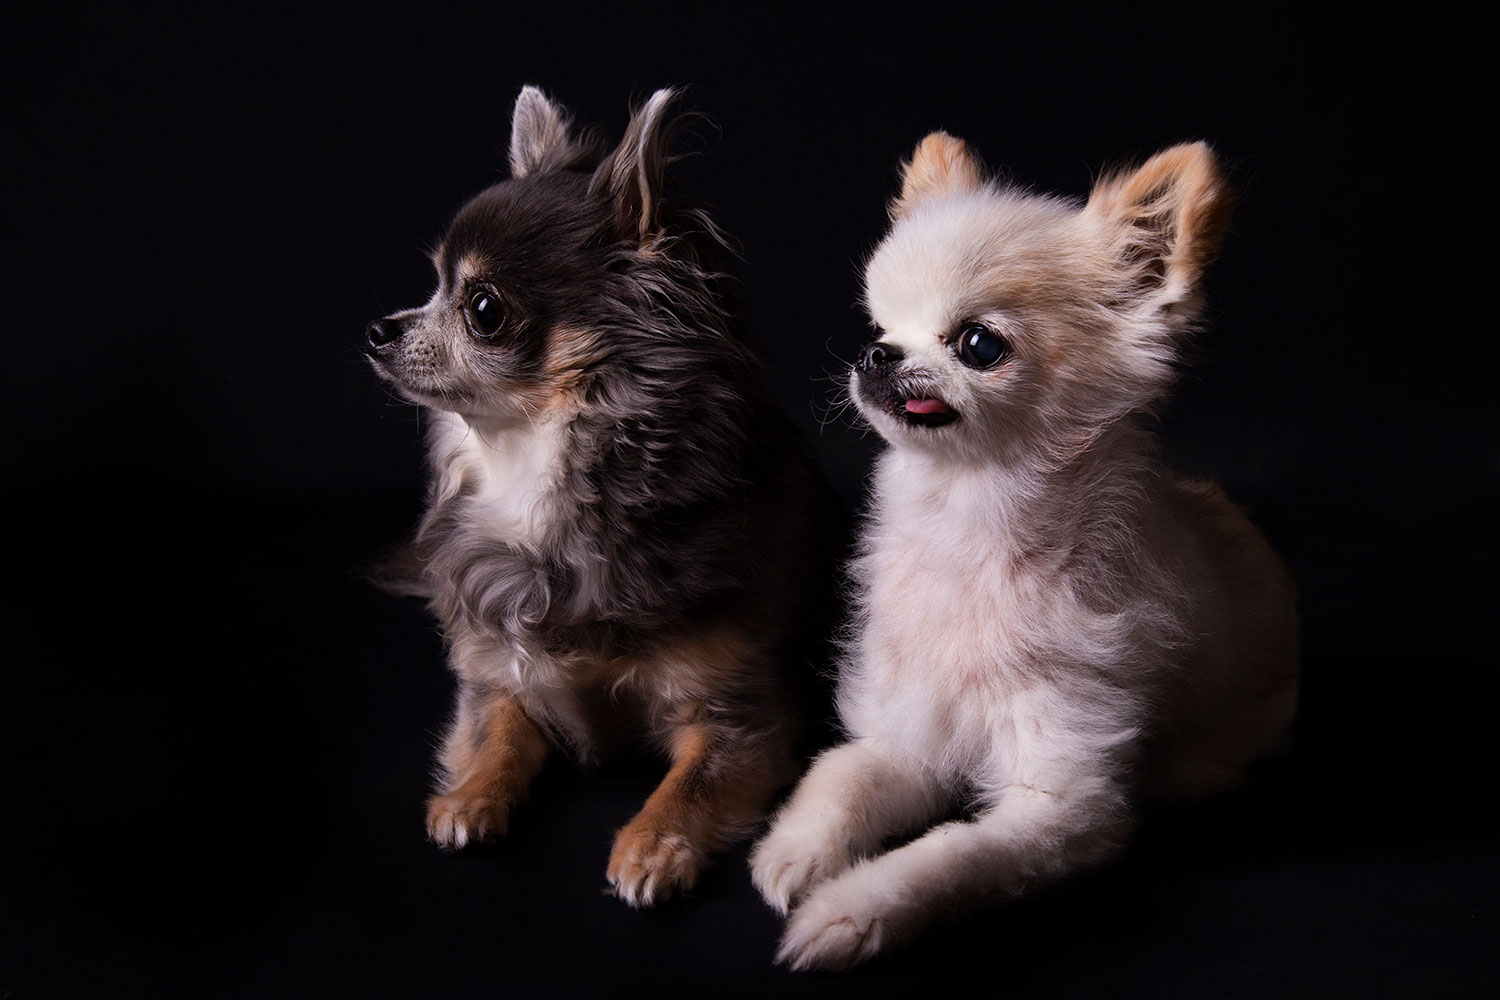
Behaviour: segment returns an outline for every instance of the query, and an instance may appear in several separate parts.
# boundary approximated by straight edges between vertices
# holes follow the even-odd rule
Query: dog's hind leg
[[[837,875],[861,857],[875,851],[884,837],[913,830],[932,820],[951,801],[934,777],[912,763],[884,751],[876,739],[859,739],[831,749],[818,758],[751,857],[752,880],[769,905],[784,914],[792,900],[817,883]]]
[[[506,832],[510,811],[521,799],[547,756],[547,740],[513,697],[497,693],[485,693],[467,684],[461,687],[454,720],[439,758],[447,777],[442,791],[428,799],[427,834],[440,846],[454,848]]]

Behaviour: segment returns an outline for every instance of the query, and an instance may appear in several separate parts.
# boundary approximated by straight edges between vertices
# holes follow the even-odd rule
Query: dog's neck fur
[[[1123,527],[1140,524],[1149,506],[1146,502],[1160,473],[1153,436],[1132,419],[1117,422],[1062,464],[1034,456],[1031,461],[983,462],[955,461],[951,455],[900,446],[891,447],[882,456],[876,482],[877,507],[895,505],[895,517],[920,516],[920,525],[941,526],[946,533],[962,525],[978,539],[1006,548],[1012,555],[1065,554],[1092,547],[1103,537],[1117,538]]]

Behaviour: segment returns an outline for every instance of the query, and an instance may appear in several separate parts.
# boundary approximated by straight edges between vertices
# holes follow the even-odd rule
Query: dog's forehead
[[[925,218],[897,226],[878,247],[865,270],[865,298],[872,320],[888,333],[912,332],[935,332],[947,326],[971,296],[979,258],[972,239],[951,227],[932,224],[934,220]]]
[[[484,274],[487,269],[483,255],[473,251],[450,251],[445,243],[435,254],[435,264],[442,276],[445,287],[455,288],[463,285],[467,282]]]
[[[513,196],[505,190],[509,182],[502,182],[471,198],[457,213],[444,238],[440,255],[446,276],[452,279],[459,277],[461,265],[473,266],[505,242],[523,220],[515,209]]]
[[[1023,297],[1035,283],[1039,266],[1065,260],[1077,207],[1061,200],[988,189],[968,196],[945,198],[923,205],[900,218],[869,260],[865,277],[865,300],[872,319],[887,332],[932,335],[946,333],[951,326]]]
[[[458,264],[466,260],[479,264],[497,259],[533,256],[586,228],[592,218],[582,195],[583,176],[567,172],[553,172],[532,177],[501,181],[470,199],[457,213],[445,237],[440,255],[445,276],[456,280]]]

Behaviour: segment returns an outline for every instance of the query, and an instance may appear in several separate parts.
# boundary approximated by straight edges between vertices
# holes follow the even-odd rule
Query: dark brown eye
[[[961,362],[969,367],[977,369],[989,368],[999,363],[1009,352],[1008,345],[1000,336],[981,324],[973,323],[965,326],[961,331],[955,345],[956,352]]]
[[[485,291],[480,291],[473,294],[468,303],[468,313],[471,327],[477,335],[487,338],[493,337],[502,324],[502,315],[499,303],[493,294]]]

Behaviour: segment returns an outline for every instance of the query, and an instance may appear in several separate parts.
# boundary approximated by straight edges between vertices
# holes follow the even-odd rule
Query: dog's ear
[[[523,88],[518,96],[513,110],[509,151],[509,162],[512,178],[519,178],[538,171],[567,165],[579,155],[582,146],[574,140],[568,114],[562,107],[551,100],[537,87],[529,85]]]
[[[1138,168],[1107,175],[1094,186],[1085,210],[1115,229],[1114,241],[1121,266],[1129,268],[1143,296],[1149,296],[1158,308],[1179,307],[1177,311],[1188,311],[1195,306],[1201,277],[1218,252],[1233,204],[1233,193],[1215,154],[1205,142],[1177,145],[1156,154]]]
[[[590,194],[608,199],[612,206],[618,234],[623,238],[636,237],[644,247],[659,231],[661,202],[673,123],[666,114],[676,95],[674,89],[659,89],[634,113],[619,147],[599,165],[591,181]]]
[[[898,197],[891,201],[888,211],[893,222],[916,205],[935,196],[977,190],[984,182],[984,167],[963,140],[942,131],[935,131],[927,136],[918,144],[911,159],[902,164],[902,189]]]

